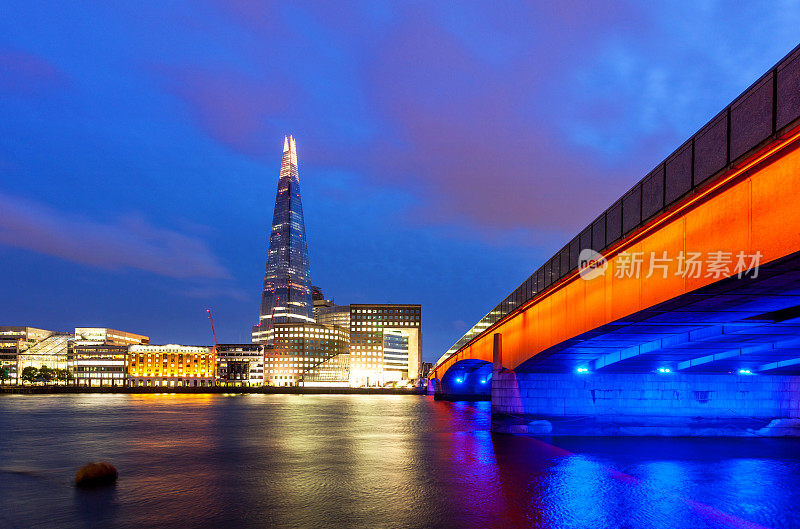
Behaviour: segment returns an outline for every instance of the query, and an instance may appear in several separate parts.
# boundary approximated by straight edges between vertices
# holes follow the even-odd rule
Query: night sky
[[[338,302],[405,302],[423,304],[423,360],[432,361],[564,243],[799,42],[800,8],[797,2],[590,2],[568,1],[534,3],[366,2],[146,1],[145,2],[0,1],[0,324],[68,330],[76,326],[105,326],[149,335],[154,343],[212,344],[205,308],[213,307],[219,341],[246,342],[257,317],[284,133],[296,136],[313,283]]]

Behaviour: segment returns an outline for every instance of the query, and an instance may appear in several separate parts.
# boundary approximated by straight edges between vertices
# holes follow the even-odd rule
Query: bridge
[[[514,433],[704,435],[800,435],[800,49],[799,45],[587,226],[466,333],[434,364],[428,389],[441,399],[492,398],[493,431]]]

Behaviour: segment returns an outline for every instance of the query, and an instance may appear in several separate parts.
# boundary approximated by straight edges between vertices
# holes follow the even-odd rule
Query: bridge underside
[[[492,370],[492,363],[476,359],[466,359],[452,366],[439,381],[435,381],[432,391],[437,399],[461,401],[466,400],[489,400],[491,396]],[[438,388],[434,385],[438,382]]]
[[[652,373],[668,369],[672,372],[694,372],[717,373],[740,372],[758,374],[800,374],[800,252],[759,268],[758,277],[728,278],[577,336],[539,353],[516,368],[515,372],[575,372],[580,368],[586,372]]]
[[[800,436],[800,251],[760,267],[757,277],[727,278],[574,337],[537,354],[512,370],[503,367],[502,334],[496,338],[494,365],[482,359],[464,359],[452,364],[440,380],[433,381],[438,398],[450,400],[474,400],[491,397],[494,432],[558,435],[647,435]]]

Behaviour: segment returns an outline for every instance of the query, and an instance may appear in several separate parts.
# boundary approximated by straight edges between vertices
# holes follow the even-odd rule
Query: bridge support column
[[[524,403],[524,394],[520,392],[520,385],[516,374],[513,370],[507,369],[503,366],[502,349],[502,333],[494,333],[493,338],[493,362],[491,396],[491,431],[495,433],[522,434],[546,434],[551,432],[551,423],[546,420],[537,420],[526,415]]]
[[[427,392],[428,395],[436,395],[442,393],[441,381],[437,378],[428,379]]]
[[[665,375],[652,374],[556,373],[519,373],[503,370],[494,374],[492,392],[492,430],[496,432],[563,435],[652,435],[675,436],[800,436],[800,376],[672,373]]]

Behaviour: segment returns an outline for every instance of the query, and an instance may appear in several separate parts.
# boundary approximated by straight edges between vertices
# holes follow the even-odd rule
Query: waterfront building
[[[15,383],[18,382],[18,354],[23,351],[27,350],[32,345],[54,334],[54,331],[47,330],[26,326],[0,326],[0,369],[5,369],[10,377],[7,382]]]
[[[68,368],[73,375],[73,384],[80,386],[125,386],[127,382],[128,345],[123,345],[106,342],[83,340],[75,340],[68,354],[69,364]]]
[[[56,332],[39,341],[34,343],[18,354],[17,359],[17,381],[22,382],[21,378],[23,370],[27,367],[33,367],[37,369],[46,367],[52,370],[69,369],[71,361],[70,357],[72,342],[74,339],[74,335],[70,333],[60,333]]]
[[[220,344],[216,347],[217,377],[217,385],[226,386],[261,386],[264,382],[264,369],[265,365],[264,346],[259,344]]]
[[[347,353],[349,345],[349,333],[345,327],[330,326],[313,323],[304,324],[276,324],[274,330],[274,345],[265,350],[265,384],[273,386],[295,386],[300,385],[308,371],[334,356]]]
[[[419,378],[421,346],[421,306],[417,304],[350,304],[350,353],[351,385],[356,386],[382,386],[404,380],[415,380]]]
[[[128,382],[131,387],[208,387],[214,385],[216,364],[214,347],[208,347],[168,344],[166,345],[130,345],[128,351]]]
[[[252,342],[265,344],[271,342],[271,336],[274,324],[314,322],[309,263],[298,173],[296,144],[292,135],[284,138],[283,156],[279,176],[268,249],[259,320],[252,330]]]
[[[102,327],[76,327],[75,332],[75,338],[68,353],[69,363],[69,369],[73,376],[73,384],[80,386],[123,386],[127,385],[128,359],[128,345],[149,344],[149,337],[124,331]]]
[[[342,353],[334,356],[307,370],[304,374],[302,381],[304,387],[350,387],[350,355],[346,353]]]
[[[36,343],[56,333],[53,331],[26,326],[0,326],[0,342],[13,341],[21,340],[28,343]]]
[[[118,345],[149,344],[149,337],[128,332],[102,327],[77,327],[75,330],[76,339]]]

